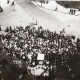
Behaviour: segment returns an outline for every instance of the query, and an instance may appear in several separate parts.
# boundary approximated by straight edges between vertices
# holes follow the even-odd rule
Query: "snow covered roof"
[[[38,54],[37,59],[38,60],[42,60],[43,62],[44,58],[44,54]]]

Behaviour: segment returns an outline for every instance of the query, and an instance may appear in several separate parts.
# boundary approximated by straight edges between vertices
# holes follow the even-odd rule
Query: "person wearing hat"
[[[3,10],[1,6],[0,7],[0,12],[3,12]]]
[[[11,1],[7,0],[7,4],[9,4],[9,2]]]

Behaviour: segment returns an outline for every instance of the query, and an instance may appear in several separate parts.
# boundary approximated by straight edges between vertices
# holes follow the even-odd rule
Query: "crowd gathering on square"
[[[50,69],[52,70],[53,68],[54,73],[58,71],[59,73],[59,69],[63,69],[65,72],[65,74],[68,74],[72,72],[72,74],[77,75],[79,74],[80,75],[79,73],[75,74],[74,68],[73,65],[77,65],[80,66],[80,58],[79,60],[80,53],[80,49],[79,51],[80,45],[80,39],[75,37],[76,36],[69,36],[65,35],[65,30],[60,31],[60,33],[55,32],[57,31],[51,32],[51,31],[47,29],[43,29],[43,27],[41,26],[37,27],[39,28],[33,27],[29,25],[30,26],[26,26],[25,29],[21,26],[16,26],[13,30],[11,26],[6,28],[5,32],[7,32],[7,34],[5,35],[0,35],[1,37],[1,41],[4,45],[4,50],[6,55],[11,56],[12,56],[23,59],[26,63],[28,65],[31,67],[34,67],[38,65],[39,63],[38,59],[37,61],[37,56],[40,52],[40,54],[44,54],[45,56],[45,57],[43,61],[43,65],[44,65]],[[49,61],[49,64],[46,63]],[[56,66],[56,69],[53,67]],[[0,30],[1,32],[1,27]]]

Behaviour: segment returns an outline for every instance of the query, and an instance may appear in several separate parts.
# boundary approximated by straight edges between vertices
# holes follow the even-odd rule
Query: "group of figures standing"
[[[70,9],[70,14],[75,15],[76,11],[75,9]]]

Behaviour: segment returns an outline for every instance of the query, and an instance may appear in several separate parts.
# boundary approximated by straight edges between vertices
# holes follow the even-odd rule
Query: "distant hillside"
[[[80,8],[80,1],[56,1],[57,3],[67,8],[76,8],[76,9]]]

